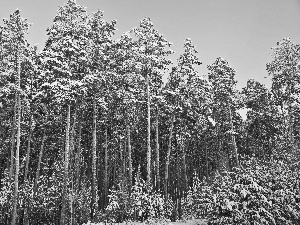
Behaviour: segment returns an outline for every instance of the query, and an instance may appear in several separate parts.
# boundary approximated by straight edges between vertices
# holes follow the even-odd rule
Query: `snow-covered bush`
[[[234,169],[234,171],[225,173],[216,177],[212,183],[200,182],[196,180],[186,199],[184,206],[184,213],[185,217],[203,218],[204,217],[208,219],[210,224],[299,224],[300,220],[299,169],[280,161],[276,161],[265,163],[259,161],[253,158],[243,161],[243,168],[239,169]]]
[[[58,162],[52,166],[51,176],[40,175],[36,188],[37,188],[34,193],[34,180],[23,182],[19,185],[18,204],[18,215],[20,220],[22,221],[25,208],[27,208],[28,218],[30,224],[56,224],[60,218],[60,211],[63,189],[63,183],[62,164]],[[90,188],[86,188],[86,185],[82,185],[81,189],[77,189],[77,191],[68,188],[67,213],[66,217],[67,221],[71,218],[71,207],[70,203],[72,199],[72,216],[74,224],[81,224],[88,221],[90,214],[91,193]],[[1,181],[0,194],[0,222],[3,223],[10,221],[11,217],[14,188],[14,176],[9,180],[8,174],[6,171],[5,176]]]
[[[171,201],[169,201],[166,203],[162,195],[152,190],[152,188],[148,186],[144,180],[139,179],[132,188],[130,193],[120,188],[117,190],[111,190],[111,194],[109,196],[109,203],[106,209],[107,217],[109,221],[116,222],[121,222],[125,220],[134,221],[140,221],[156,219],[160,219],[169,218],[173,209],[173,205]]]

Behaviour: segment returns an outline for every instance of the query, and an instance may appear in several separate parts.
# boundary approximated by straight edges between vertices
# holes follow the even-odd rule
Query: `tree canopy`
[[[69,0],[59,8],[51,26],[47,30],[48,37],[41,52],[26,39],[31,24],[21,17],[20,9],[13,12],[0,28],[0,224],[89,224],[98,222],[149,221],[161,222],[171,220],[205,219],[210,224],[298,224],[300,219],[299,190],[299,129],[300,113],[299,102],[300,46],[287,38],[280,41],[272,49],[274,58],[265,67],[272,80],[271,89],[250,78],[242,91],[236,88],[236,72],[225,58],[219,57],[208,66],[208,74],[199,74],[198,69],[203,64],[198,57],[198,50],[190,38],[183,39],[183,49],[175,63],[168,58],[173,54],[172,45],[157,29],[150,18],[143,18],[137,26],[115,38],[116,20],[106,21],[103,12],[99,10],[89,15],[86,8],[77,4],[75,0]],[[244,121],[239,113],[240,109],[247,109],[247,117]]]

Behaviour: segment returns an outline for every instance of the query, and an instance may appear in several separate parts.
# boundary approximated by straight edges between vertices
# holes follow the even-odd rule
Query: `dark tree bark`
[[[174,125],[175,117],[175,113],[173,113],[171,121],[171,126],[169,131],[168,146],[168,150],[166,160],[165,173],[165,177],[164,188],[165,198],[168,199],[168,187],[169,171],[170,157],[172,146],[172,136]]]
[[[132,158],[131,141],[131,132],[129,119],[127,118],[126,128],[127,132],[127,138],[128,154],[128,162],[129,166],[128,164],[129,170],[129,190],[131,190],[132,182],[132,175],[133,171],[132,166]],[[128,113],[127,116],[129,116]]]
[[[294,144],[294,118],[293,111],[294,111],[292,106],[291,105],[290,103],[288,110],[288,119],[289,117],[288,122],[288,139],[290,144]]]
[[[18,87],[19,89],[17,95],[17,144],[16,148],[15,165],[15,171],[14,190],[13,205],[12,220],[11,224],[14,225],[17,223],[17,216],[18,218],[17,212],[18,202],[19,182],[18,178],[19,176],[19,157],[20,143],[20,139],[21,131],[20,133],[21,127],[21,100],[19,91],[21,88],[21,80],[20,76],[21,74],[20,61],[20,57],[18,54],[17,64],[18,70],[17,68],[18,74]]]
[[[96,199],[97,190],[96,187],[97,183],[96,178],[96,171],[97,153],[97,110],[96,99],[94,99],[93,102],[93,131],[92,150],[92,185],[91,189],[92,193],[91,206],[91,213],[90,218],[93,223],[94,221],[94,215]]]
[[[235,167],[240,167],[240,165],[238,157],[237,148],[236,144],[235,135],[233,133],[234,129],[233,125],[233,121],[232,116],[231,109],[229,101],[228,102],[228,110],[230,123],[231,135],[232,149],[235,161]]]
[[[206,177],[208,180],[209,176],[209,168],[208,155],[208,151],[207,146],[205,140],[204,141],[205,154],[205,158],[206,170]]]
[[[188,190],[188,183],[187,172],[186,157],[186,147],[184,143],[185,142],[182,137],[181,143],[180,141],[180,146],[182,154],[183,154],[182,157],[183,169],[184,185],[184,192],[185,194]]]
[[[66,210],[66,202],[68,199],[68,178],[69,160],[70,141],[70,105],[68,105],[67,108],[67,112],[66,131],[65,149],[64,164],[64,170],[63,183],[63,187],[62,204],[60,221],[60,225],[64,225],[65,224]]]
[[[155,187],[156,185],[156,190],[160,190],[160,166],[159,161],[160,163],[159,142],[159,109],[157,104],[156,107],[156,136],[155,134],[156,138],[156,182]]]
[[[81,145],[81,140],[82,130],[81,117],[78,122],[78,137],[77,150],[75,162],[76,176],[76,182],[75,182],[78,188],[78,190],[80,190],[80,186],[81,180],[80,182],[80,177],[81,165],[80,167],[82,154]]]
[[[33,130],[32,124],[33,120],[33,116],[31,114],[30,121],[29,125],[30,129],[27,142],[28,142],[27,146],[26,163],[25,170],[24,181],[26,182],[28,178],[29,165],[30,157],[31,148],[30,150],[31,145],[31,142]]]
[[[42,138],[40,151],[39,155],[38,164],[37,168],[35,181],[34,186],[34,193],[33,195],[34,197],[37,191],[37,185],[39,180],[41,167],[42,159],[44,150],[44,146],[46,138],[46,128],[43,129],[43,134]]]
[[[70,225],[72,225],[73,221],[73,194],[74,176],[74,172],[72,171],[75,171],[74,164],[75,166],[75,156],[74,152],[75,148],[75,129],[77,121],[77,114],[78,102],[76,102],[75,110],[73,118],[73,122],[70,135],[70,153],[69,155],[71,172],[69,174],[69,179],[71,183],[70,198],[69,197],[70,204],[69,202],[70,208],[70,214],[71,216],[70,221]]]
[[[9,166],[9,177],[11,180],[13,173],[14,163],[14,159],[15,143],[16,129],[17,111],[18,101],[17,103],[18,96],[19,95],[15,94],[15,99],[14,112],[12,126],[11,146]]]
[[[16,131],[17,131],[16,127],[17,115],[18,104],[17,100],[18,100],[17,94],[16,92],[15,97],[14,111],[13,118],[12,126],[11,143],[10,156],[10,160],[8,160],[7,167],[9,173],[8,175],[11,182],[13,174],[14,170],[14,159],[15,147],[16,139],[15,141],[16,135]],[[7,206],[6,213],[5,224],[8,224],[9,216],[10,212],[9,211],[9,206]],[[9,197],[8,201],[11,201],[11,197]]]
[[[150,118],[151,120],[150,109],[150,81],[149,72],[147,71],[146,81],[147,89],[147,183],[150,184],[151,180],[151,142],[150,138],[151,132],[151,123]]]
[[[104,205],[105,207],[107,203],[108,189],[108,167],[109,169],[108,162],[108,128],[106,124],[105,131],[105,138],[104,155],[104,196],[105,202],[104,200]]]
[[[30,159],[30,155],[31,149],[30,150],[31,144],[31,142],[33,130],[32,121],[33,123],[33,115],[31,115],[29,125],[30,129],[28,137],[27,151],[26,160],[25,173],[24,178],[24,182],[27,182],[28,177],[29,163]],[[30,224],[29,223],[28,212],[28,202],[26,203],[25,201],[24,205],[25,204],[23,224],[26,225]]]

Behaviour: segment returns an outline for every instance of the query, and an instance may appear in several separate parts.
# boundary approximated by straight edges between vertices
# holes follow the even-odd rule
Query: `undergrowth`
[[[241,168],[236,168],[231,172],[225,172],[216,176],[214,180],[210,183],[203,181],[201,182],[196,179],[186,198],[184,205],[184,216],[187,218],[207,218],[210,225],[237,224],[255,224],[259,225],[264,224],[280,224],[284,225],[293,224],[300,224],[299,168],[297,164],[289,164],[281,160],[275,160],[268,162],[264,162],[254,158],[250,158],[243,161]]]
[[[156,192],[142,179],[137,179],[133,187],[128,192],[127,189],[120,186],[116,190],[111,190],[111,194],[109,196],[109,203],[106,209],[106,217],[107,221],[112,222],[135,221],[143,222],[144,221],[153,221],[151,222],[160,221],[160,222],[170,219],[174,206],[171,200],[165,201],[162,195]]]

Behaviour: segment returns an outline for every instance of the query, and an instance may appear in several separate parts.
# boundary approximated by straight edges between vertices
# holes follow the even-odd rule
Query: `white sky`
[[[118,31],[116,37],[120,37],[121,33],[139,25],[139,21],[145,17],[150,17],[154,23],[155,28],[174,44],[172,48],[177,53],[170,58],[175,62],[179,55],[183,50],[183,45],[185,38],[191,38],[199,52],[199,57],[203,64],[199,68],[200,74],[207,74],[206,66],[213,63],[216,58],[220,56],[227,60],[232,67],[237,71],[238,88],[240,89],[245,86],[248,79],[253,78],[270,86],[270,80],[267,76],[266,63],[271,61],[271,47],[275,46],[276,42],[286,37],[290,37],[293,42],[300,43],[300,0],[162,0],[77,0],[77,3],[87,7],[88,13],[94,12],[98,9],[102,10],[107,20],[116,19]],[[59,6],[66,2],[66,0],[0,0],[0,18],[7,18],[18,7],[21,11],[22,17],[27,18],[29,22],[33,23],[28,37],[30,44],[39,44],[39,48],[42,48],[46,39],[46,28],[50,26]]]

